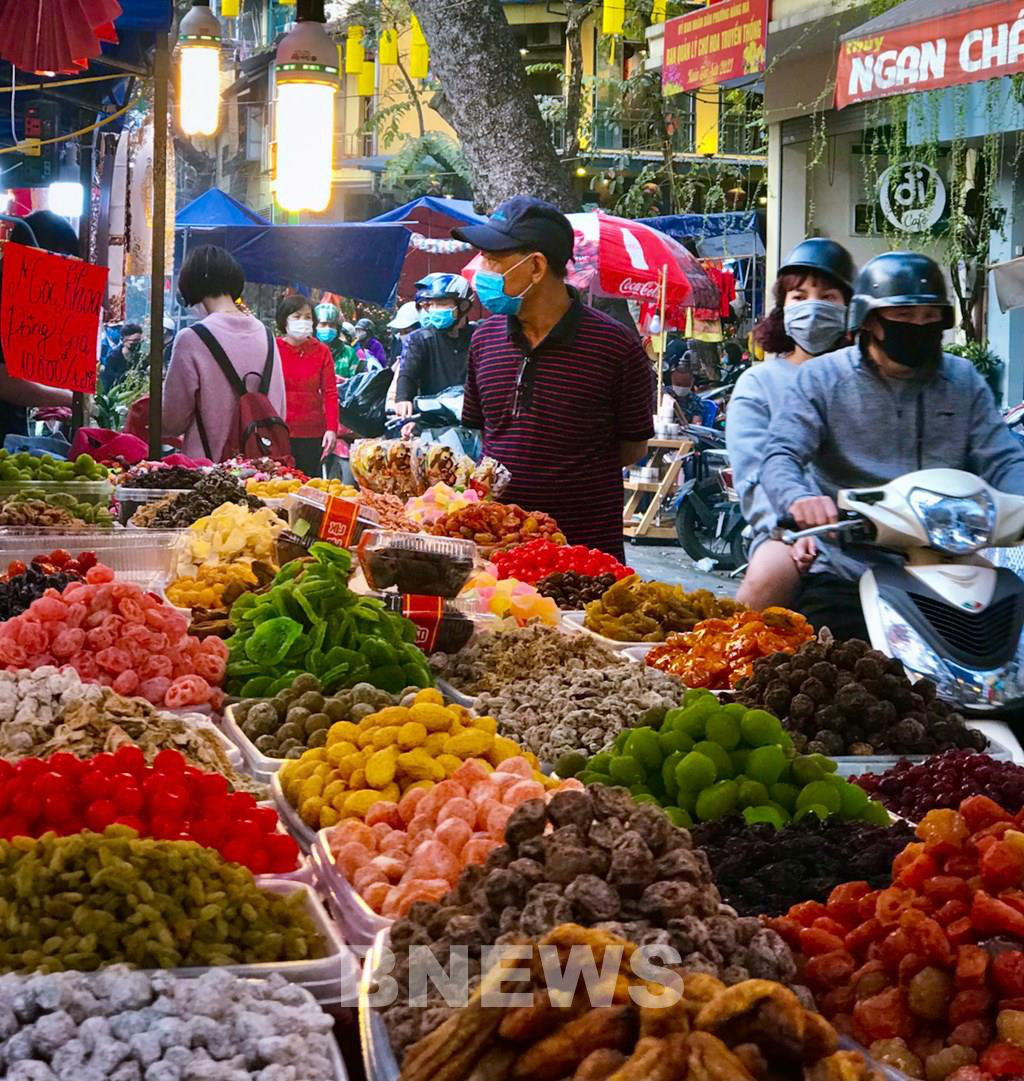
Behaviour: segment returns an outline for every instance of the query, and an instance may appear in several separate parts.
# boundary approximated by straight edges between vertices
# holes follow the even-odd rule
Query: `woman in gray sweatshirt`
[[[775,306],[755,329],[754,338],[768,355],[765,361],[750,368],[739,378],[727,409],[726,442],[743,513],[753,532],[750,561],[737,599],[755,610],[776,605],[789,605],[795,595],[800,577],[818,555],[813,540],[808,539],[790,547],[769,538],[777,517],[760,483],[760,472],[767,448],[769,431],[802,364],[844,344],[846,315],[855,267],[848,251],[836,242],[822,238],[808,238],[796,247],[779,270],[774,289]]]

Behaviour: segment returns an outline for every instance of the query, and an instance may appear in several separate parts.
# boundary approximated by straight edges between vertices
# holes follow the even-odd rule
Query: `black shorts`
[[[817,632],[827,626],[838,641],[856,638],[868,641],[868,631],[863,617],[859,591],[859,581],[851,581],[830,573],[808,573],[802,577],[800,592],[794,607],[807,618]]]

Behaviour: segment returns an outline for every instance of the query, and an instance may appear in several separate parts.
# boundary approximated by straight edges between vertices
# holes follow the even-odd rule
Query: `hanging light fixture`
[[[82,216],[84,203],[84,190],[81,180],[81,172],[78,148],[75,143],[66,143],[63,148],[57,179],[48,185],[48,208],[55,214],[69,218],[76,218]]]
[[[193,0],[193,7],[182,19],[179,26],[180,59],[179,64],[179,117],[182,130],[187,135],[214,135],[219,125],[221,25],[206,0]]]
[[[275,74],[277,90],[276,111],[276,200],[283,209],[291,211],[323,211],[330,203],[333,168],[334,107],[339,75],[337,46],[324,29],[324,0],[298,0],[295,25],[277,47]]]

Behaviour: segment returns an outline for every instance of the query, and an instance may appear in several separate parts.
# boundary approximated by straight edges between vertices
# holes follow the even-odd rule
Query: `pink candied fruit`
[[[505,773],[513,773],[524,779],[530,779],[533,775],[533,768],[524,756],[515,756],[505,760],[501,764],[501,771]]]
[[[403,857],[407,856],[410,848],[410,840],[407,834],[401,831],[392,831],[390,835],[382,839],[380,845],[380,850],[381,854],[392,854],[399,855]]]
[[[407,824],[411,822],[416,813],[416,810],[419,804],[427,795],[427,790],[423,788],[410,788],[402,797],[398,804],[399,814],[403,822]]]
[[[453,853],[436,839],[432,838],[421,842],[414,851],[405,874],[409,877],[422,877],[430,875],[436,878],[454,879],[461,869],[458,860]]]
[[[389,883],[389,876],[379,867],[370,862],[359,867],[350,875],[350,880],[355,889],[361,893],[368,886],[375,883]]]
[[[367,848],[376,849],[375,838],[371,829],[358,819],[344,819],[335,825],[328,837],[331,851],[336,854],[342,846],[348,843],[355,843]]]
[[[450,779],[462,785],[468,789],[473,785],[488,778],[490,771],[477,759],[468,759],[454,771]]]
[[[469,791],[469,798],[475,803],[479,805],[487,800],[500,800],[500,788],[489,777],[475,782]]]
[[[438,825],[451,818],[460,818],[471,824],[475,822],[477,814],[477,805],[467,797],[457,797],[448,800],[438,809],[437,820]]]
[[[456,855],[460,853],[473,834],[472,825],[460,818],[455,817],[444,820],[435,828],[435,838]]]
[[[366,846],[357,842],[348,842],[333,850],[335,864],[341,872],[351,881],[355,871],[369,863],[373,854]]]
[[[379,915],[387,899],[393,888],[388,883],[375,882],[366,887],[362,894],[363,899],[370,908]]]
[[[85,576],[87,584],[100,584],[112,582],[114,578],[114,573],[111,568],[100,563],[97,563],[87,571]]]
[[[514,811],[513,805],[503,805],[499,805],[491,809],[487,816],[486,829],[489,835],[499,842],[503,842],[506,823]]]
[[[540,782],[532,780],[524,780],[511,786],[503,793],[502,802],[509,807],[513,808],[530,799],[538,798],[543,799],[546,793],[544,786]]]
[[[402,878],[406,868],[406,860],[384,855],[378,855],[372,859],[370,865],[380,870],[391,883],[398,883]]]
[[[376,824],[382,823],[394,828],[400,828],[403,824],[397,803],[390,801],[381,801],[372,805],[367,812],[364,820],[366,825],[372,828]]]
[[[461,853],[461,860],[465,866],[473,864],[483,864],[492,850],[502,846],[498,841],[490,837],[473,836],[467,843]]]

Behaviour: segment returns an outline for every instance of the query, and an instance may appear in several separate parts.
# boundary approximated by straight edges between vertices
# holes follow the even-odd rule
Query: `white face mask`
[[[313,329],[313,323],[311,319],[292,316],[287,319],[287,331],[289,336],[296,340],[303,340],[307,339],[312,335]]]

